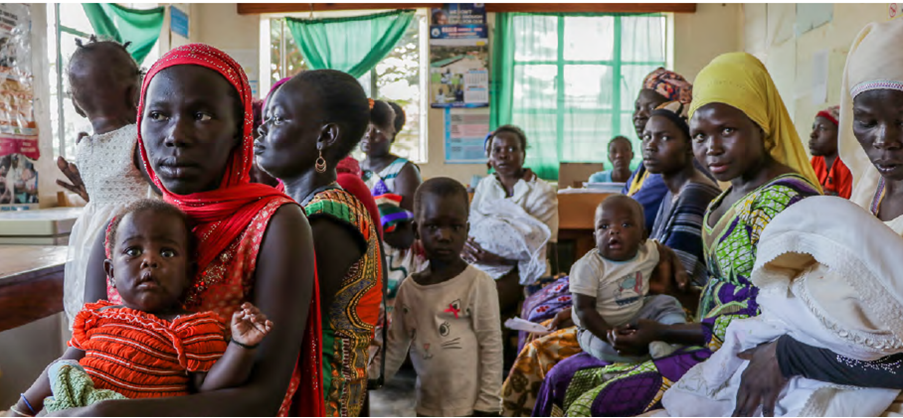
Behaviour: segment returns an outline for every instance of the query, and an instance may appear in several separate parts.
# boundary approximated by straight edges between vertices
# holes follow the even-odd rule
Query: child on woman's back
[[[57,162],[75,186],[58,181],[60,185],[78,193],[82,184],[89,200],[87,205],[71,231],[68,260],[65,271],[64,306],[70,325],[84,303],[85,279],[90,250],[100,232],[111,218],[130,204],[148,196],[150,187],[141,174],[137,157],[137,129],[135,123],[137,115],[137,102],[141,78],[140,69],[122,44],[109,41],[97,41],[93,38],[86,44],[78,43],[78,47],[71,58],[67,69],[72,95],[72,100],[77,112],[90,120],[94,134],[79,139],[76,148],[76,170],[63,160]]]
[[[190,313],[182,309],[180,300],[188,288],[195,269],[191,231],[187,216],[177,208],[161,201],[147,199],[134,204],[112,223],[110,259],[105,260],[104,267],[122,299],[122,306],[105,301],[86,304],[75,318],[70,346],[59,361],[53,363],[21,397],[11,411],[21,415],[34,414],[46,408],[48,412],[82,406],[96,400],[177,396],[238,386],[248,378],[253,364],[254,349],[274,325],[250,303],[246,303],[231,318],[231,345],[219,317],[212,312]]]
[[[632,323],[640,319],[650,319],[665,324],[685,323],[687,318],[678,299],[664,295],[647,296],[653,275],[666,275],[671,261],[660,256],[657,242],[647,239],[643,208],[635,199],[620,195],[615,195],[606,199],[597,207],[595,215],[595,236],[597,248],[588,253],[573,265],[570,277],[570,290],[574,297],[573,319],[578,328],[578,342],[584,351],[601,360],[612,362],[633,362],[642,358],[621,355],[608,343],[608,334],[616,327]],[[670,345],[660,342],[654,342],[650,345],[649,355],[656,358],[669,354],[672,350]]]
[[[501,409],[500,391],[502,379],[502,347],[498,300],[495,283],[487,274],[466,263],[461,257],[468,231],[468,194],[461,184],[449,178],[433,178],[423,183],[416,191],[414,199],[414,228],[429,260],[429,268],[406,278],[399,287],[388,338],[386,357],[386,376],[388,381],[396,372],[409,352],[418,377],[417,414],[428,416],[497,415]]]

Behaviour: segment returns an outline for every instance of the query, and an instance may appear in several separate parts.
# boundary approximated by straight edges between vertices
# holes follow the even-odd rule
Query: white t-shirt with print
[[[643,305],[643,297],[648,294],[650,278],[660,259],[655,240],[648,239],[640,248],[636,256],[631,260],[620,262],[604,259],[597,249],[593,249],[572,266],[570,274],[570,292],[596,298],[596,309],[609,326],[620,326],[625,324],[636,315]],[[572,318],[577,327],[582,327],[574,305]]]

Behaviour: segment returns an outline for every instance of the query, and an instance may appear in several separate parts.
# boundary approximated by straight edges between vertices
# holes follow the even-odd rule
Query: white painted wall
[[[758,57],[767,67],[787,107],[799,134],[804,140],[808,138],[815,115],[819,110],[838,103],[840,98],[841,79],[846,57],[853,39],[864,26],[873,21],[885,21],[888,17],[888,3],[833,4],[833,21],[797,37],[793,27],[796,17],[796,4],[742,4],[744,50]],[[828,49],[828,84],[827,101],[812,102],[813,56],[817,51]]]

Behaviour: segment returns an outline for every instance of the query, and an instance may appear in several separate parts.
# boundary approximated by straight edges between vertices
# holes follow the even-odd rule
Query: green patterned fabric
[[[713,352],[720,348],[727,327],[732,319],[746,318],[759,315],[758,305],[754,300],[759,290],[748,280],[755,262],[758,240],[766,225],[778,214],[789,206],[806,197],[820,194],[817,188],[800,175],[793,173],[779,176],[736,201],[722,216],[714,226],[710,226],[709,215],[720,206],[730,190],[726,191],[711,203],[704,220],[703,233],[705,256],[709,273],[709,284],[704,288],[698,312],[699,318],[707,327],[709,347]]]

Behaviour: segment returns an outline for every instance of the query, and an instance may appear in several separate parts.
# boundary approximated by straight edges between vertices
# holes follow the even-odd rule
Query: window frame
[[[579,114],[610,115],[611,136],[621,135],[622,121],[625,115],[632,115],[634,110],[632,106],[622,107],[621,88],[613,89],[610,109],[602,108],[573,108],[566,106],[565,68],[569,66],[606,66],[611,68],[613,83],[620,83],[623,77],[622,66],[668,66],[671,48],[670,22],[666,13],[651,13],[643,16],[662,18],[664,42],[663,61],[620,61],[622,42],[622,17],[635,17],[635,15],[607,14],[595,16],[557,14],[557,60],[518,60],[515,54],[512,68],[543,65],[556,67],[556,108],[515,107],[512,111],[512,115],[539,115],[556,117],[556,149],[561,162],[595,162],[586,157],[582,160],[571,158],[565,158],[564,151],[566,140],[566,127],[565,119],[567,114]],[[568,60],[564,58],[565,50],[565,21],[567,17],[613,17],[613,43],[612,60]],[[547,131],[540,134],[552,134]],[[514,16],[515,20],[520,16]]]

